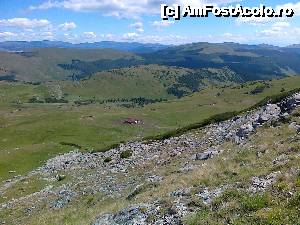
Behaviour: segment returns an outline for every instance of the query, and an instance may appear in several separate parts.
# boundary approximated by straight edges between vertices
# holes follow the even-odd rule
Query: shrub
[[[241,202],[242,208],[246,211],[256,211],[263,208],[267,207],[269,202],[268,201],[268,196],[264,194],[265,195],[247,195],[242,198]]]
[[[300,203],[300,192],[298,192],[295,194],[294,195],[290,201],[289,204],[290,207],[299,207]]]
[[[259,86],[257,87],[250,92],[252,95],[255,95],[263,92],[265,88],[265,86]]]
[[[61,181],[65,179],[67,177],[65,175],[57,174],[56,177],[57,181]]]
[[[125,150],[127,151],[123,151],[120,155],[121,158],[124,159],[128,158],[132,156],[132,151],[130,150]]]
[[[72,143],[64,142],[60,142],[61,145],[66,146],[74,147],[78,149],[81,149],[82,147],[82,146]]]
[[[44,103],[44,101],[40,100],[39,97],[35,97],[37,96],[30,98],[28,102],[29,103]]]
[[[106,163],[110,163],[108,162],[112,161],[112,158],[110,157],[108,157],[104,159],[105,164]]]
[[[68,100],[62,99],[58,99],[54,97],[47,97],[49,98],[45,98],[45,102],[48,103],[68,103]]]
[[[88,105],[96,103],[94,102],[96,101],[92,99],[89,99],[85,100],[78,100],[74,101],[74,104],[79,105]]]

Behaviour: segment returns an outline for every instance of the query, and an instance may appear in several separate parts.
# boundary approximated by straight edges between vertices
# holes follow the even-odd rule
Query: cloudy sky
[[[53,40],[66,41],[74,43],[83,42],[93,42],[106,40],[113,41],[133,41],[149,43],[178,44],[203,41],[212,42],[234,42],[254,44],[264,43],[283,46],[300,42],[300,1],[294,0],[285,1],[281,0],[267,0],[263,1],[251,0],[181,0],[0,0],[0,41],[15,40]],[[198,5],[209,3],[226,6],[239,4],[250,7],[264,4],[275,8],[287,4],[294,8],[295,14],[294,18],[274,19],[262,19],[248,18],[247,20],[239,18],[216,18],[212,15],[208,18],[184,18],[179,21],[161,21],[160,16],[160,7],[161,3],[170,4],[184,4]]]

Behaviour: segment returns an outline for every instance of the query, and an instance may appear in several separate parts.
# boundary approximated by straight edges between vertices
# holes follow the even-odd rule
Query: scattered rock
[[[266,176],[260,177],[253,177],[251,181],[251,184],[250,191],[257,193],[255,192],[262,192],[266,191],[266,189],[270,186],[275,183],[279,175],[281,175],[281,172],[279,171],[275,172],[274,172]]]
[[[206,160],[213,157],[213,156],[219,152],[213,150],[209,150],[207,151],[206,151],[202,153],[197,153],[194,155],[194,159],[197,160]]]
[[[299,126],[296,122],[292,122],[291,124],[290,122],[289,128],[298,131],[296,132],[300,132],[300,124]]]
[[[147,179],[148,182],[153,183],[158,183],[162,181],[163,179],[163,177],[155,175],[151,175],[153,176],[149,176]]]
[[[179,169],[179,172],[184,173],[186,173],[194,170],[195,167],[194,166],[190,164],[186,164],[185,166]]]
[[[202,202],[207,205],[208,205],[212,203],[213,199],[220,196],[228,187],[229,186],[222,186],[214,190],[208,191],[210,190],[206,187],[201,191],[197,194],[195,195],[199,197],[204,201]]]
[[[153,204],[142,204],[138,205],[134,205],[122,210],[114,214],[106,214],[99,217],[92,225],[144,225],[148,224],[155,225],[163,225],[167,224],[178,225],[182,225],[181,216],[177,213],[182,211],[182,206],[175,206],[170,209],[166,214],[162,214],[160,211],[161,206]]]
[[[271,120],[278,119],[281,112],[281,111],[280,107],[276,104],[270,104],[266,106],[264,111],[261,114],[259,118],[259,121],[262,122],[266,122]]]
[[[189,196],[190,194],[190,190],[192,189],[188,188],[184,188],[186,189],[179,189],[170,193],[170,196],[173,197],[180,197]]]
[[[277,104],[270,104],[237,117],[222,122],[209,125],[202,129],[203,136],[199,137],[192,132],[176,137],[172,137],[165,140],[146,143],[134,141],[123,144],[106,152],[92,153],[85,153],[74,151],[60,155],[47,161],[42,167],[32,172],[31,175],[41,175],[42,179],[55,179],[55,174],[70,174],[72,181],[67,187],[63,183],[57,183],[57,187],[49,188],[25,197],[5,203],[5,209],[10,209],[22,202],[32,215],[33,211],[29,204],[35,205],[39,201],[53,208],[62,208],[66,206],[78,196],[101,193],[108,197],[116,199],[125,195],[130,187],[135,187],[127,198],[132,199],[149,186],[139,185],[145,183],[151,187],[162,181],[163,177],[156,175],[137,177],[130,177],[130,171],[146,168],[150,165],[155,167],[153,172],[158,171],[161,166],[166,166],[177,160],[183,167],[179,169],[175,168],[174,172],[188,172],[197,167],[191,164],[191,155],[194,160],[207,160],[220,153],[217,147],[227,141],[234,141],[238,144],[247,143],[246,139],[254,133],[259,126],[277,121],[282,116],[288,117],[294,108],[300,105],[300,94],[288,98]],[[190,211],[184,201],[190,197],[190,190],[182,189],[169,194],[174,201],[165,213],[164,206],[159,203],[153,203],[131,206],[113,214],[102,215],[96,220],[95,225],[102,224],[131,224],[182,224],[182,218]],[[276,172],[265,176],[252,178],[250,190],[254,192],[264,191],[275,182],[280,172]],[[205,204],[209,204],[226,190],[228,186],[222,186],[213,190],[204,187],[197,195]],[[273,161],[274,165],[285,165],[288,155],[281,155]],[[0,187],[0,194],[14,182],[15,178]],[[296,122],[290,124],[291,129],[299,128]],[[258,157],[268,152],[260,150],[257,154]],[[55,180],[62,180],[58,175]],[[123,157],[124,152],[130,153]],[[196,153],[201,149],[206,151]],[[200,163],[194,162],[198,167]]]
[[[285,154],[283,154],[279,156],[273,160],[274,167],[275,166],[282,166],[286,165],[286,164],[289,160],[288,156]]]
[[[76,193],[69,189],[64,189],[62,190],[58,193],[59,197],[57,200],[52,203],[51,207],[54,208],[62,208],[69,203],[72,199],[76,197],[77,195]]]
[[[98,219],[96,221],[93,225],[133,225],[145,224],[146,220],[148,216],[147,211],[147,209],[148,211],[150,206],[145,204],[146,205],[142,205],[132,206],[129,208],[123,210],[115,214],[106,214],[102,216]]]
[[[137,185],[133,191],[127,196],[127,200],[132,200],[134,198],[144,190],[145,188],[144,184],[139,184],[141,185]]]

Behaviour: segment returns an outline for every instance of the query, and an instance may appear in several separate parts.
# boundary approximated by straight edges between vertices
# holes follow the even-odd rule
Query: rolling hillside
[[[28,103],[29,99],[36,95],[47,96],[55,91],[56,85],[51,86],[16,83],[0,83],[0,133],[1,139],[0,143],[2,155],[0,162],[0,173],[2,178],[8,178],[14,175],[7,172],[11,170],[17,170],[21,173],[29,168],[38,165],[42,160],[61,152],[68,151],[73,148],[59,143],[73,143],[81,146],[88,151],[93,150],[100,150],[121,141],[136,139],[157,135],[204,120],[216,114],[244,109],[260,101],[267,96],[281,93],[284,87],[288,91],[299,87],[300,77],[291,77],[266,83],[267,88],[256,94],[251,92],[261,86],[261,82],[248,83],[244,85],[236,85],[228,87],[210,87],[186,97],[165,102],[159,102],[141,107],[133,107],[129,108],[110,103],[100,104],[75,105],[73,101],[66,103]],[[141,126],[124,126],[121,121],[129,117],[138,118],[145,123]],[[73,94],[69,89],[66,93]]]
[[[267,102],[276,102],[300,90],[300,76],[291,76],[300,72],[298,63],[299,51],[295,48],[280,48],[272,46],[259,46],[239,45],[231,43],[221,44],[199,43],[168,48],[152,53],[137,54],[108,49],[42,48],[23,52],[0,52],[0,181],[0,223],[11,224],[115,224],[124,224],[131,215],[139,214],[151,224],[161,217],[181,221],[191,225],[202,224],[203,220],[210,224],[223,223],[242,224],[265,224],[265,220],[277,222],[272,224],[298,224],[299,195],[289,194],[299,192],[299,170],[294,170],[299,163],[299,124],[299,109],[293,113],[286,109],[300,101],[293,97],[281,103],[265,106]],[[277,187],[269,195],[249,195],[248,187],[254,187],[252,180],[265,180],[279,169],[286,177],[271,180],[282,192],[277,192]],[[283,181],[292,175],[293,181],[288,183],[298,187],[287,187]],[[282,161],[289,165],[286,170],[275,164]],[[298,221],[286,219],[290,213]],[[281,218],[273,216],[279,209]],[[290,202],[283,201],[288,194]],[[271,121],[270,117],[277,117],[276,121]],[[180,214],[188,210],[194,213]],[[141,203],[148,204],[133,208]],[[161,208],[157,214],[154,209]],[[236,186],[238,191],[231,192]],[[183,198],[189,202],[180,202]]]
[[[83,61],[86,63],[93,62],[101,60],[105,66],[97,71],[115,68],[120,64],[123,66],[128,66],[139,63],[143,59],[131,53],[121,52],[110,49],[103,49],[99,50],[91,49],[73,49],[51,48],[46,48],[44,49],[33,49],[32,51],[24,52],[0,52],[0,67],[4,69],[0,71],[0,75],[5,76],[10,76],[16,80],[31,81],[59,80],[70,79],[75,71],[72,69],[69,70],[63,69],[61,65],[73,62]]]
[[[269,79],[275,77],[282,77],[288,74],[300,74],[300,66],[299,62],[300,58],[300,53],[299,49],[289,48],[281,48],[272,46],[260,45],[244,45],[232,43],[215,44],[207,43],[196,43],[180,46],[172,47],[152,53],[143,55],[147,62],[165,65],[177,66],[194,69],[197,68],[219,68],[225,66],[241,76],[245,81],[261,79]]]
[[[116,103],[130,107],[137,104],[141,106],[146,104],[168,100],[183,97],[202,90],[211,85],[216,85],[221,86],[242,83],[243,81],[238,75],[226,68],[216,69],[199,69],[195,70],[189,69],[156,65],[143,65],[141,66],[136,66],[119,69],[115,69],[97,73],[89,78],[77,81],[68,80],[58,81],[50,81],[39,83],[23,84],[16,81],[16,85],[2,85],[3,101],[7,103],[18,102],[45,103],[49,102],[56,103],[73,102],[77,104],[91,104],[109,102]],[[7,92],[12,93],[7,96]]]
[[[296,129],[299,125],[299,109],[293,113],[277,113],[278,106],[272,105],[249,112],[249,106],[266,102],[269,95],[275,100],[291,94],[291,90],[299,89],[300,76],[262,82],[252,82],[224,87],[210,87],[184,98],[129,109],[115,105],[105,105],[93,104],[76,106],[72,103],[66,104],[44,104],[12,102],[15,98],[29,92],[34,93],[46,91],[42,85],[0,82],[0,99],[8,101],[0,107],[0,180],[2,184],[0,188],[0,219],[7,224],[129,224],[137,216],[152,223],[161,217],[183,220],[189,225],[202,224],[204,220],[209,224],[224,224],[229,221],[233,224],[299,224],[299,134]],[[144,123],[137,125],[128,125],[121,122],[128,117],[139,118]],[[172,137],[168,136],[199,127],[181,136]],[[266,87],[259,93],[253,94],[263,83]],[[208,123],[227,119],[229,120],[204,127]],[[245,112],[233,118],[229,118],[241,110]],[[268,121],[258,126],[254,126],[259,120]],[[258,191],[252,194],[248,191],[251,187]],[[170,137],[164,140],[151,141],[154,137],[159,139]],[[286,101],[290,107],[296,101]],[[155,214],[152,207],[161,209]],[[121,141],[128,142],[116,147]],[[284,109],[287,104],[278,104]],[[188,210],[190,214],[180,214]],[[268,184],[260,186],[261,181]]]
[[[164,48],[155,52],[138,54],[109,49],[89,49],[67,48],[35,48],[21,52],[0,52],[0,80],[46,81],[55,80],[79,80],[88,78],[99,72],[113,69],[124,68],[132,66],[157,64],[159,65],[181,67],[195,70],[200,69],[228,69],[237,75],[241,81],[265,80],[275,78],[281,78],[287,75],[293,75],[300,74],[300,52],[298,48],[281,48],[273,46],[263,45],[244,45],[232,43],[215,44],[205,43],[197,43],[191,44]],[[108,44],[104,46],[111,47]]]

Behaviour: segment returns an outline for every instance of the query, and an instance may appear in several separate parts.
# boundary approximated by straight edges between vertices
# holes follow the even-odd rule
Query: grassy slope
[[[18,96],[8,96],[6,101],[19,100],[24,103],[34,96],[44,99],[52,95],[57,98],[60,98],[59,95],[70,101],[81,100],[92,100],[99,101],[107,99],[128,99],[136,97],[143,97],[149,99],[173,99],[176,97],[167,91],[169,88],[178,85],[178,89],[186,90],[186,95],[193,92],[198,83],[199,87],[195,89],[200,90],[207,84],[228,84],[240,81],[232,71],[225,69],[212,69],[194,70],[181,68],[152,65],[147,65],[120,69],[116,69],[95,74],[91,78],[83,80],[79,82],[67,81],[53,81],[45,82],[41,85],[36,86],[13,84],[7,86],[3,86],[4,90],[10,88],[9,93],[18,93]],[[194,73],[196,78],[186,79],[189,77],[193,77]],[[183,81],[178,80],[184,77]]]
[[[13,105],[3,100],[0,104],[0,149],[1,153],[0,166],[0,180],[5,180],[17,174],[23,174],[40,165],[45,160],[59,153],[70,151],[73,147],[63,146],[59,142],[69,142],[82,146],[82,150],[100,150],[112,144],[122,141],[138,139],[145,137],[162,134],[168,131],[202,121],[213,115],[230,111],[236,111],[247,108],[266,97],[280,92],[283,87],[286,91],[300,87],[300,77],[292,77],[281,80],[271,81],[271,88],[267,88],[264,92],[256,95],[245,94],[260,84],[248,84],[239,89],[211,87],[200,92],[184,98],[163,103],[158,103],[139,108],[126,109],[114,106],[108,107],[99,104],[78,107],[68,104],[62,106],[55,104],[27,104]],[[22,94],[34,91],[44,92],[45,90],[39,86],[31,86],[15,84],[10,84],[14,87],[8,89],[2,89],[3,83],[0,89],[1,99],[15,99],[15,96],[25,96]],[[133,117],[143,120],[145,124],[140,126],[129,126],[121,124],[122,118]],[[13,174],[7,172],[12,170],[17,172]]]
[[[226,67],[234,71],[245,80],[270,79],[276,77],[282,77],[286,74],[297,74],[300,72],[299,61],[299,55],[297,50],[282,48],[270,48],[259,46],[242,45],[231,43],[216,44],[202,43],[196,43],[178,46],[175,46],[152,53],[139,55],[107,49],[75,49],[49,48],[33,49],[32,52],[18,53],[0,52],[0,75],[15,75],[17,79],[28,81],[64,80],[75,72],[76,76],[82,78],[98,72],[113,68],[122,68],[130,65],[149,64],[154,64],[180,66],[187,68],[219,68]],[[57,66],[63,64],[65,69]]]
[[[300,220],[299,213],[300,195],[299,152],[300,148],[299,141],[299,134],[294,130],[288,128],[289,123],[282,122],[273,127],[267,126],[260,127],[247,141],[244,145],[236,145],[231,142],[226,142],[219,147],[225,150],[220,154],[205,162],[201,161],[193,161],[194,170],[186,173],[177,173],[178,169],[182,167],[182,163],[186,160],[184,152],[179,158],[171,157],[172,163],[166,165],[158,166],[155,162],[143,166],[133,174],[129,172],[131,178],[141,176],[146,172],[152,171],[164,177],[162,181],[156,185],[144,189],[132,200],[121,198],[117,201],[108,199],[101,195],[89,195],[81,198],[62,209],[56,210],[46,208],[40,211],[38,215],[21,219],[29,224],[70,224],[75,225],[90,224],[97,216],[107,212],[115,212],[130,205],[148,202],[159,199],[165,203],[166,207],[170,204],[174,204],[174,198],[170,197],[169,192],[191,187],[191,194],[184,198],[188,198],[188,203],[193,204],[197,211],[186,219],[185,224],[191,225],[240,224],[259,225],[263,224],[276,225],[284,224],[289,225],[299,224]],[[266,193],[252,194],[247,191],[253,176],[265,176],[276,171],[281,171],[277,181],[267,189]],[[211,206],[205,206],[196,194],[205,187],[212,191],[223,185],[228,185],[233,188],[228,188],[223,194],[214,199]],[[30,191],[36,185],[34,178],[25,186],[23,191]],[[286,160],[278,164],[273,163],[273,160],[284,154]],[[299,122],[299,110],[289,120]],[[20,187],[16,184],[9,194],[17,194]],[[201,138],[204,130],[196,130],[193,134]],[[17,219],[10,215],[5,218]]]
[[[154,65],[144,66],[113,70],[106,72],[97,73],[89,79],[78,82],[67,81],[62,83],[62,89],[69,95],[69,99],[78,98],[79,95],[81,99],[89,99],[95,96],[96,99],[121,98],[129,98],[141,96],[142,97],[155,99],[156,98],[174,98],[174,96],[169,95],[167,92],[167,87],[171,86],[175,82],[177,77],[184,75],[191,70],[185,69],[160,66]]]
[[[30,53],[26,56],[16,53],[0,52],[0,67],[8,71],[7,73],[2,72],[2,74],[15,75],[17,79],[28,81],[51,80],[55,79],[58,80],[64,79],[69,76],[74,72],[72,71],[65,70],[57,66],[57,64],[71,63],[72,59],[87,61],[94,61],[102,59],[106,59],[111,60],[122,58],[132,58],[130,57],[139,58],[133,54],[121,52],[115,50],[107,49],[94,50],[82,49],[84,50],[77,49],[73,49],[48,48],[44,49],[35,49]]]
[[[209,166],[201,178],[194,182],[199,184],[204,183],[209,187],[213,189],[221,185],[238,183],[240,188],[233,187],[224,192],[221,196],[215,199],[211,207],[202,206],[198,208],[198,212],[187,220],[189,225],[199,225],[204,223],[209,225],[220,224],[250,224],[256,225],[263,224],[274,225],[281,224],[292,225],[300,223],[299,211],[300,197],[299,149],[300,151],[299,138],[299,134],[294,130],[288,128],[289,123],[280,123],[273,127],[261,127],[245,146],[239,147],[231,143],[227,143],[222,147],[226,149],[223,155],[215,159],[210,161]],[[275,183],[269,187],[265,193],[252,194],[246,191],[247,187],[252,177],[264,176],[278,171],[281,173]],[[299,109],[290,119],[299,123]],[[279,160],[277,159],[285,155],[285,160]]]
[[[192,43],[194,44],[189,44],[171,47],[152,53],[143,55],[147,62],[160,64],[163,65],[174,65],[189,68],[206,68],[210,67],[217,68],[226,66],[241,76],[246,81],[271,79],[275,77],[281,77],[287,74],[299,74],[300,70],[299,63],[299,55],[297,50],[291,51],[285,48],[269,48],[265,46],[244,45],[232,43],[221,43],[217,44],[205,43]]]

